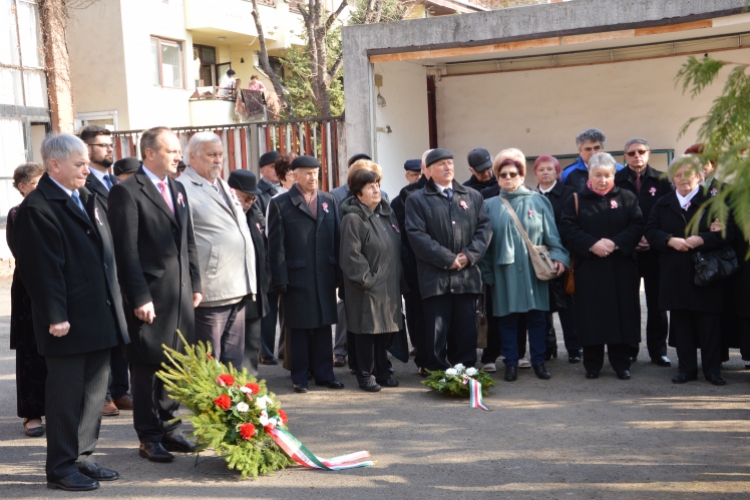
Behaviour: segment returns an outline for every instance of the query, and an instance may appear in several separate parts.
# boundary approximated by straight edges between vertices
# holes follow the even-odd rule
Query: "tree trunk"
[[[42,28],[42,38],[44,49],[51,120],[51,126],[55,132],[73,132],[75,125],[75,115],[73,103],[69,61],[66,39],[66,32],[67,16],[65,0],[44,0],[39,3],[40,21]]]

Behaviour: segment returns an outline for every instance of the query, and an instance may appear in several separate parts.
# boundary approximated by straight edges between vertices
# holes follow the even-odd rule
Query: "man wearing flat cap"
[[[261,175],[261,179],[258,183],[257,189],[262,193],[257,196],[257,202],[262,214],[266,214],[268,205],[271,198],[277,194],[280,186],[281,186],[275,171],[275,162],[280,156],[277,151],[273,150],[262,154],[259,159],[259,171]]]
[[[437,147],[426,156],[425,165],[432,176],[425,186],[406,199],[406,231],[417,262],[419,288],[423,301],[426,329],[425,348],[427,370],[441,370],[460,363],[470,367],[476,363],[477,336],[476,331],[476,301],[482,290],[481,273],[477,265],[489,245],[492,232],[489,218],[484,208],[481,194],[477,191],[458,184],[454,179],[453,155],[447,150]]]
[[[333,196],[317,189],[320,164],[316,158],[301,155],[293,160],[292,167],[296,175],[296,182],[288,191],[272,199],[269,206],[268,228],[269,250],[273,289],[280,295],[285,315],[286,328],[290,328],[291,342],[291,368],[294,392],[307,393],[308,372],[313,375],[316,385],[336,389],[343,389],[343,384],[336,380],[333,371],[333,356],[331,342],[331,327],[337,320],[336,289],[342,275],[339,266],[339,208]]]
[[[497,180],[494,175],[492,169],[492,159],[488,151],[483,148],[477,148],[472,150],[468,153],[467,158],[471,175],[470,179],[462,185],[470,187],[480,192],[484,189],[497,185]]]
[[[245,316],[245,341],[243,365],[252,375],[257,375],[261,348],[261,328],[262,320],[271,310],[268,298],[271,274],[266,249],[267,241],[263,230],[265,223],[255,200],[262,193],[257,187],[257,180],[254,173],[246,170],[234,170],[230,175],[227,182],[230,187],[239,200],[243,208],[254,248],[256,279],[258,290],[255,297],[246,299]]]
[[[121,182],[136,173],[140,167],[140,162],[137,157],[127,157],[116,161],[113,166],[113,173]]]

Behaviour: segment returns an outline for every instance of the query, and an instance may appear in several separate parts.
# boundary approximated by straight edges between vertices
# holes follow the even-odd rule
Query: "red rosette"
[[[256,430],[255,426],[251,423],[247,423],[239,426],[239,432],[242,439],[248,440],[252,438],[256,434]]]
[[[235,380],[233,376],[229,374],[223,374],[218,377],[217,378],[217,383],[221,386],[230,386],[234,385]]]
[[[222,394],[222,395],[218,397],[214,400],[214,404],[216,404],[216,405],[224,410],[228,410],[231,406],[232,401],[230,397],[226,394]]]

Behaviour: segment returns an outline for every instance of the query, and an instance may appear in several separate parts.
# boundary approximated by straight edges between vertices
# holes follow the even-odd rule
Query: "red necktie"
[[[171,200],[167,190],[166,182],[162,181],[157,184],[161,193],[162,197],[172,213],[174,213],[174,208],[172,204],[172,200]]]

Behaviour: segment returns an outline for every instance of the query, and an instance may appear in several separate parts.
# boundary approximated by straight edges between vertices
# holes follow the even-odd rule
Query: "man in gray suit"
[[[190,165],[178,180],[185,188],[193,221],[203,293],[203,300],[195,311],[196,339],[210,343],[215,357],[225,364],[232,363],[236,369],[241,369],[244,355],[245,341],[245,297],[256,300],[257,286],[255,253],[253,243],[242,206],[227,184],[220,177],[223,166],[223,146],[218,136],[211,132],[199,132],[192,136],[188,145]]]

